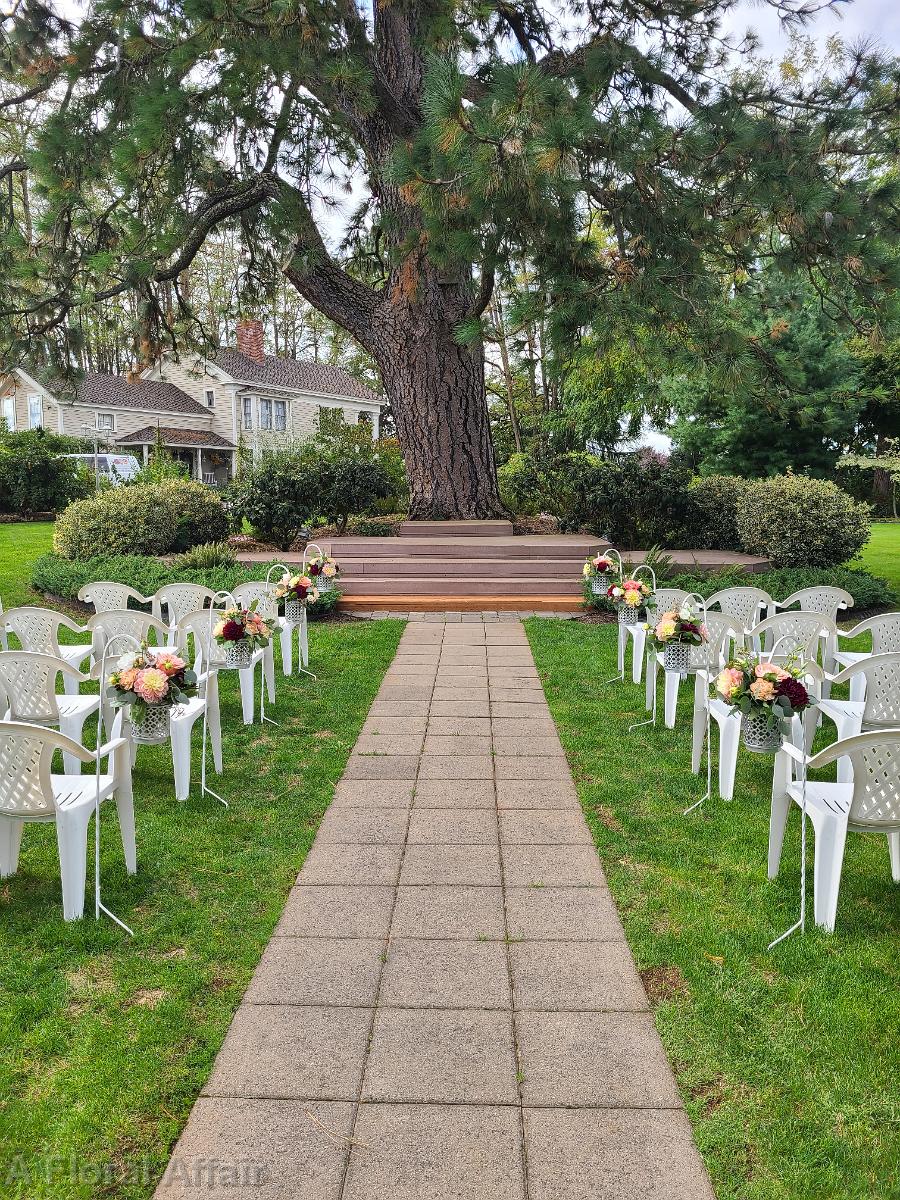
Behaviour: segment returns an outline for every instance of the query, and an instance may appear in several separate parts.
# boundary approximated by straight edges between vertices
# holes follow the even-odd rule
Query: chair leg
[[[671,729],[675,727],[678,693],[681,677],[678,671],[665,671],[665,693],[664,706],[665,724],[667,728]]]
[[[627,632],[623,623],[619,622],[618,626],[617,647],[617,668],[619,675],[623,675],[624,671],[625,651],[627,639]]]
[[[176,801],[183,801],[187,799],[190,789],[191,747],[192,723],[182,718],[171,721],[171,746],[175,784]]]
[[[692,731],[692,759],[691,769],[694,774],[699,773],[702,756],[704,738],[706,730],[706,682],[698,673],[694,678],[693,722]]]
[[[84,806],[69,812],[57,810],[56,827],[61,877],[64,919],[68,921],[80,919],[84,913],[88,824],[93,808]]]
[[[719,792],[722,799],[728,801],[733,799],[738,754],[740,742],[740,717],[730,712],[720,723],[719,780]]]
[[[828,932],[834,931],[847,829],[846,821],[821,814],[815,823],[814,896],[814,915],[816,924],[822,927]]]
[[[641,684],[646,644],[646,631],[640,625],[633,628],[632,682],[636,685]]]
[[[86,714],[77,713],[70,716],[60,717],[59,728],[61,733],[79,743],[83,743],[83,729],[86,719]],[[64,753],[63,758],[64,774],[81,775],[81,762],[75,755]]]
[[[223,771],[221,729],[221,718],[219,702],[218,673],[212,672],[207,682],[206,689],[207,719],[213,755],[214,766],[217,774],[221,775]]]
[[[653,707],[653,703],[657,685],[658,661],[655,652],[648,655],[646,666],[645,689],[645,707],[647,711],[652,711]]]
[[[305,608],[302,612],[301,622],[299,628],[299,649],[300,663],[304,668],[308,668],[309,660],[308,637],[308,623]]]
[[[246,726],[254,723],[254,700],[255,666],[248,667],[238,671],[242,706],[243,721]]]
[[[890,858],[892,878],[895,883],[900,883],[900,830],[895,830],[887,833],[887,838]]]
[[[264,648],[262,664],[264,683],[267,688],[269,703],[274,704],[276,700],[275,687],[275,670],[274,647],[272,640],[270,640],[269,644]]]
[[[6,878],[15,874],[17,870],[22,836],[24,827],[24,820],[3,816],[0,820],[0,878]]]
[[[284,675],[289,677],[292,673],[292,652],[293,630],[289,624],[285,624],[282,629],[280,634],[282,665]]]
[[[768,852],[768,877],[771,881],[778,875],[785,831],[792,801],[787,791],[787,787],[791,780],[791,760],[785,752],[779,751],[775,757],[772,792]]]

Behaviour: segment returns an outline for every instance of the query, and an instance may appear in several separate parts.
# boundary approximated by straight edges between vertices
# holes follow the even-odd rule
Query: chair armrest
[[[117,749],[128,745],[127,740],[121,736],[113,739],[99,747],[92,757],[106,758]]]
[[[783,752],[787,754],[792,758],[799,763],[808,763],[809,760],[805,754],[788,741],[782,741],[781,747],[779,752]]]

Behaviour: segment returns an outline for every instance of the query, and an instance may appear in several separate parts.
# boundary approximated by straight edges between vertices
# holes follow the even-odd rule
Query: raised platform
[[[586,557],[609,545],[600,539],[574,535],[513,535],[511,523],[501,521],[461,522],[404,522],[399,537],[339,537],[322,546],[341,563],[342,608],[360,611],[576,611],[582,607],[582,569]],[[769,567],[767,560],[745,555],[713,551],[673,551],[670,556],[681,568],[706,573],[735,565],[751,574]],[[272,554],[250,553],[240,556],[244,563],[271,561]],[[287,565],[299,565],[302,560],[299,554],[281,556]],[[645,551],[636,551],[625,556],[631,562],[643,561]]]

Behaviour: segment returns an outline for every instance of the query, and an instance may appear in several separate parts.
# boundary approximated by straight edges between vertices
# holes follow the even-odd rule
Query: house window
[[[3,397],[3,406],[2,415],[6,426],[9,431],[14,431],[16,422],[15,401],[15,395]]]
[[[27,399],[29,428],[34,429],[39,428],[43,426],[43,417],[41,396],[37,394],[29,394]]]
[[[246,430],[252,430],[252,397],[248,396],[242,397],[243,413],[243,428]]]
[[[97,414],[97,427],[98,431],[110,433],[114,432],[115,426],[115,421],[114,414]]]
[[[262,430],[271,430],[272,426],[272,400],[260,398],[259,403],[259,428]]]
[[[215,403],[215,393],[214,389],[206,389],[205,393],[206,405],[210,408],[214,407]]]
[[[286,401],[280,400],[274,400],[274,427],[276,431],[282,432],[286,430],[286,416],[287,406]]]

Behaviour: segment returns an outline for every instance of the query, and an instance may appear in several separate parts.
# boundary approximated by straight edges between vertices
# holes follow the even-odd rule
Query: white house
[[[20,367],[0,377],[0,412],[10,430],[43,427],[80,438],[99,433],[104,445],[146,458],[158,435],[171,454],[188,463],[193,477],[218,484],[233,476],[239,442],[255,455],[262,448],[303,440],[315,431],[321,409],[340,410],[346,423],[370,423],[374,437],[378,437],[382,400],[343,368],[324,363],[306,362],[265,354],[263,347],[263,327],[260,321],[243,321],[237,327],[237,347],[221,349],[210,356],[165,357],[155,367],[134,379],[100,373],[86,374],[74,396],[66,396],[62,389],[49,390]]]

